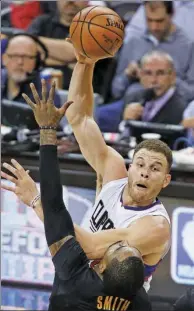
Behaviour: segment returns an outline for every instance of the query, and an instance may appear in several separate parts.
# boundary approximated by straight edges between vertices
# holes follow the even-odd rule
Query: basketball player
[[[95,60],[84,57],[76,52],[77,62],[73,72],[68,95],[68,99],[74,102],[67,111],[66,116],[72,128],[83,155],[88,162],[102,179],[102,189],[97,198],[94,207],[88,211],[83,221],[82,226],[89,231],[95,232],[102,230],[120,228],[125,228],[125,240],[129,241],[130,245],[138,248],[142,253],[145,266],[145,287],[148,291],[152,274],[161,260],[169,250],[170,242],[170,222],[169,217],[163,205],[157,198],[158,195],[163,188],[167,187],[171,179],[170,170],[172,162],[172,152],[166,144],[159,140],[142,141],[135,149],[133,160],[127,172],[124,160],[115,150],[107,146],[98,127],[93,118],[93,92],[92,83]],[[109,241],[102,231],[100,237],[98,235],[99,251],[98,256],[102,255],[104,250],[112,243],[118,233],[117,229],[109,231]]]
[[[44,218],[44,223],[46,239],[50,250],[55,268],[55,277],[50,301],[49,310],[56,310],[60,311],[65,310],[72,311],[81,310],[85,311],[100,310],[137,310],[141,308],[145,310],[150,310],[150,305],[146,295],[142,287],[144,280],[144,268],[140,252],[135,248],[129,246],[127,242],[123,241],[110,246],[98,266],[93,268],[89,267],[89,261],[80,245],[76,240],[74,228],[71,218],[63,202],[62,189],[59,166],[57,158],[57,141],[56,130],[61,118],[65,113],[71,103],[67,102],[58,110],[53,103],[54,89],[55,87],[53,83],[48,100],[46,100],[46,85],[44,80],[42,91],[42,98],[41,101],[35,89],[32,87],[36,105],[25,94],[24,97],[33,110],[35,118],[40,128],[40,178],[41,196]],[[16,176],[21,174],[13,170]],[[3,167],[10,168],[5,163]],[[131,302],[133,299],[133,306]]]
[[[145,280],[144,287],[148,291],[152,275],[160,261],[165,255],[169,249],[170,231],[170,221],[167,213],[164,207],[157,197],[162,188],[166,187],[170,181],[170,176],[169,172],[172,161],[172,155],[170,150],[167,145],[157,140],[143,142],[136,147],[133,160],[128,172],[126,170],[124,160],[116,151],[111,148],[106,146],[98,127],[92,117],[92,104],[93,100],[92,85],[92,80],[94,64],[85,63],[86,60],[78,55],[78,61],[75,67],[73,74],[69,92],[69,96],[74,102],[67,111],[66,115],[73,128],[74,132],[83,154],[87,160],[97,172],[97,175],[101,177],[103,186],[94,206],[87,214],[82,224],[88,232],[79,227],[76,226],[76,237],[86,252],[84,245],[89,247],[90,258],[102,258],[105,252],[109,246],[119,240],[126,240],[132,245],[141,251],[145,267]],[[91,236],[89,232],[96,232],[104,229],[114,229],[109,231],[102,231],[97,234]],[[41,205],[35,211],[41,215]]]

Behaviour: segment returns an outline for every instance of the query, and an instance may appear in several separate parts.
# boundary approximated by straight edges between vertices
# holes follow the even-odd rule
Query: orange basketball
[[[124,26],[122,21],[118,14],[109,8],[96,6],[91,6],[84,9],[77,13],[72,22],[70,26],[70,34],[71,40],[76,50],[83,55],[89,58],[95,58],[99,59],[109,57],[113,57],[118,50],[121,46],[123,41],[124,33]]]

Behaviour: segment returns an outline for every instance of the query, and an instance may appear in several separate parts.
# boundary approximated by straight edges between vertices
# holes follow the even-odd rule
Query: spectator
[[[192,101],[185,110],[183,114],[183,117],[182,124],[188,131],[188,136],[187,134],[190,143],[194,146],[194,101]]]
[[[11,26],[15,28],[26,30],[33,19],[42,14],[42,10],[41,6],[40,1],[36,1],[32,0],[34,1],[13,1],[9,8],[11,9],[10,16]]]
[[[120,102],[120,106],[118,108],[118,102],[103,107],[99,107],[98,114],[98,121],[102,131],[106,126],[106,131],[113,131],[113,128],[117,127],[122,119],[122,113],[124,108],[123,118],[126,120],[130,119],[170,124],[179,124],[181,121],[183,112],[186,106],[185,100],[180,96],[178,88],[175,84],[176,78],[176,74],[173,60],[169,54],[157,51],[153,51],[146,54],[141,60],[139,74],[142,87],[142,91],[135,91],[132,93],[126,95],[124,101]],[[153,89],[149,98],[146,99],[147,95],[149,89]],[[117,125],[111,121],[117,119]]]
[[[57,12],[52,15],[43,15],[38,17],[33,21],[28,30],[31,33],[37,35],[42,42],[46,45],[49,51],[49,58],[47,62],[48,66],[51,67],[62,70],[63,74],[63,88],[68,90],[71,77],[73,67],[72,64],[75,60],[74,50],[70,43],[66,42],[63,40],[69,36],[69,28],[72,20],[76,13],[88,5],[90,3],[87,1],[77,1],[57,0]],[[110,62],[110,59],[106,59],[98,62],[96,68],[94,78],[94,92],[100,93],[101,86],[103,83],[104,71],[105,73],[107,67]]]
[[[25,103],[21,93],[29,93],[29,83],[32,82],[35,84],[37,89],[40,90],[40,80],[39,67],[42,61],[40,59],[42,58],[41,53],[38,49],[38,45],[31,36],[22,34],[23,35],[16,35],[9,39],[5,52],[2,57],[5,68],[1,72],[2,75],[1,80],[1,98],[20,102]],[[60,105],[58,95],[55,99],[56,106]]]
[[[175,12],[173,18],[174,23],[183,30],[192,41],[194,41],[194,31],[193,33],[194,26],[194,22],[193,18],[194,14],[194,1],[192,0],[182,1],[178,0],[180,1],[174,1]],[[141,5],[133,16],[129,23],[127,24],[126,29],[126,40],[128,40],[132,31],[135,30],[143,32],[146,30],[146,20],[145,16],[144,5]]]
[[[145,1],[145,11],[147,22],[147,28],[146,32],[137,34],[136,30],[124,44],[119,57],[116,73],[112,83],[112,93],[115,98],[119,98],[123,97],[128,87],[131,90],[141,89],[138,74],[139,62],[144,54],[153,50],[162,50],[171,55],[174,61],[177,75],[176,84],[181,94],[185,99],[188,102],[194,99],[194,44],[179,27],[174,24],[172,20],[173,12],[173,1]]]

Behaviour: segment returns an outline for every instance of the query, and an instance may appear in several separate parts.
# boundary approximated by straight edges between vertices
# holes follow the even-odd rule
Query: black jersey
[[[89,265],[89,261],[79,244],[74,237],[64,244],[57,254],[53,257],[53,261],[56,273],[54,281],[52,294],[50,300],[50,310],[70,311],[78,310],[82,311],[113,310],[123,311],[134,310],[151,310],[148,297],[143,287],[133,299],[133,301],[117,297],[106,295],[103,288],[103,281],[93,269]]]
[[[50,299],[49,311],[95,311],[100,310],[104,311],[109,310],[125,311],[132,310],[151,310],[151,308],[148,296],[143,288],[139,292],[132,300],[109,296],[105,293],[102,280],[96,272],[90,267],[88,258],[79,244],[76,240],[73,224],[70,216],[64,204],[62,194],[62,188],[60,180],[60,174],[56,146],[48,145],[40,146],[40,174],[41,198],[43,207],[45,232],[47,241],[49,246],[67,236],[72,237],[64,243],[52,259],[55,269],[55,277],[52,292]]]

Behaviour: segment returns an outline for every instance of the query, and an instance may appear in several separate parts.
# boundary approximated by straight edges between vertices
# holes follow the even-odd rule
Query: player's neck
[[[154,199],[145,200],[139,201],[135,201],[130,195],[128,187],[128,184],[127,184],[124,189],[122,196],[122,201],[124,206],[139,207],[145,207],[151,205],[154,201]]]

